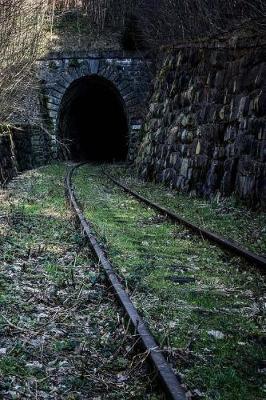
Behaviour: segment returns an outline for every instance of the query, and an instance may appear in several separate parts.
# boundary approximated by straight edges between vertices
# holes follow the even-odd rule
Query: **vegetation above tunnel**
[[[1,37],[0,42],[0,67],[1,71],[0,82],[1,95],[0,108],[1,122],[18,121],[17,115],[27,119],[29,106],[26,99],[30,90],[35,91],[36,87],[31,70],[35,60],[40,55],[54,50],[58,51],[95,48],[123,48],[127,50],[158,49],[158,45],[175,43],[179,41],[228,35],[233,38],[237,36],[257,33],[264,34],[266,27],[266,7],[265,2],[258,0],[251,1],[241,0],[211,0],[113,0],[33,0],[0,0],[0,9]]]

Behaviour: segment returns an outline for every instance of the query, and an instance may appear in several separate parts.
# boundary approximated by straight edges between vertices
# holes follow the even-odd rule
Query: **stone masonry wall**
[[[16,176],[19,171],[21,171],[32,168],[34,166],[38,165],[38,162],[35,162],[32,141],[34,136],[32,133],[31,129],[25,127],[18,130],[13,129],[13,131],[0,133],[0,183],[4,184],[15,176]]]
[[[71,84],[76,80],[86,76],[95,75],[102,77],[114,84],[124,101],[129,126],[128,141],[128,160],[134,161],[140,141],[139,135],[142,122],[145,115],[147,100],[150,90],[151,77],[153,70],[150,60],[143,54],[134,55],[119,51],[94,51],[51,54],[44,58],[38,61],[38,77],[40,84],[42,94],[41,98],[42,108],[43,122],[50,134],[50,143],[47,143],[50,150],[50,157],[54,158],[58,158],[59,143],[62,139],[58,130],[58,121],[60,105],[64,95]]]
[[[5,134],[1,134],[0,137],[0,183],[3,184],[7,181],[13,178],[17,173],[17,167],[16,160],[14,156],[13,144],[12,142],[11,135]]]
[[[144,134],[137,161],[140,173],[143,178],[163,182],[177,189],[209,197],[218,192],[225,196],[234,194],[250,206],[261,206],[265,208],[266,202],[266,53],[265,43],[244,43],[233,45],[226,43],[193,44],[163,50],[161,66],[154,84],[154,90],[144,128]]]

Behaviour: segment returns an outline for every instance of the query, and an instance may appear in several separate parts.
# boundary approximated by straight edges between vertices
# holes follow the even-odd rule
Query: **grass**
[[[48,398],[77,399],[91,398],[120,399],[162,399],[163,395],[158,392],[153,383],[154,373],[146,368],[145,355],[130,351],[134,346],[136,340],[128,331],[127,324],[106,284],[97,262],[85,245],[84,239],[77,231],[64,195],[64,176],[66,169],[64,164],[54,164],[24,174],[12,182],[8,190],[0,192],[1,199],[0,208],[0,333],[1,337],[0,352],[0,398],[6,399],[13,398],[39,399],[43,400]]]
[[[193,235],[181,226],[172,224],[116,187],[101,175],[101,166],[82,166],[77,172],[74,178],[77,196],[83,207],[86,217],[92,222],[93,227],[108,251],[108,255],[131,294],[132,299],[168,356],[169,360],[195,395],[214,400],[222,399],[226,400],[248,398],[259,400],[265,397],[263,382],[264,376],[259,367],[266,354],[262,344],[264,339],[263,300],[264,280],[258,271],[238,258],[231,256],[215,246]],[[163,188],[148,186],[149,196],[163,199],[165,194]],[[194,219],[192,206],[189,215]]]
[[[112,166],[108,170],[124,183],[149,199],[154,201],[172,210],[193,223],[237,241],[242,245],[253,251],[266,256],[266,214],[252,211],[240,206],[234,198],[221,199],[217,197],[210,201],[190,196],[170,189],[161,184],[156,184],[152,182],[144,182],[138,179],[136,170],[131,167],[127,168],[122,166]]]

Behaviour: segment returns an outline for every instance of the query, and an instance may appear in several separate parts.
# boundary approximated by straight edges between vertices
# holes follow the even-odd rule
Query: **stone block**
[[[235,139],[237,135],[237,128],[235,126],[231,125],[226,129],[224,136],[224,141],[227,142],[233,142]]]
[[[225,154],[226,158],[233,158],[236,154],[237,149],[236,149],[234,144],[227,144],[225,148]]]
[[[192,143],[194,137],[193,132],[188,130],[184,129],[181,134],[181,141],[182,143],[187,144]]]
[[[264,140],[258,148],[259,161],[264,162],[262,163],[266,163],[266,140],[265,142]]]
[[[237,95],[232,98],[230,105],[229,120],[232,121],[237,121],[238,119],[239,110],[240,104],[242,97],[241,95]]]
[[[224,163],[224,173],[221,181],[220,190],[223,195],[227,196],[231,194],[234,190],[235,186],[237,168],[237,164],[238,160],[236,159],[229,159],[231,160],[226,160]]]
[[[50,110],[55,111],[57,114],[59,106],[60,105],[55,104],[51,102],[47,102],[47,105],[46,103],[48,110]]]
[[[245,175],[238,175],[236,181],[236,191],[240,199],[245,200],[249,200],[253,197],[251,193],[254,193],[256,189],[256,180],[255,176]]]
[[[239,106],[238,108],[237,119],[241,119],[241,118],[246,116],[248,115],[249,105],[249,101],[250,101],[248,96],[244,96],[240,98]]]
[[[180,173],[179,173],[181,176],[186,177],[188,172],[189,164],[189,160],[185,158],[183,159],[182,160],[180,169]]]
[[[218,160],[223,159],[225,155],[225,151],[224,147],[219,146],[215,146],[213,153],[213,158],[214,160]]]
[[[256,88],[260,88],[264,86],[265,86],[266,78],[266,62],[261,62],[263,63],[259,64],[256,70],[256,74],[254,82]]]
[[[214,82],[214,87],[217,89],[221,89],[225,86],[224,85],[225,72],[222,70],[218,71],[217,71]]]
[[[266,116],[266,88],[263,88],[255,98],[254,101],[254,107],[255,115],[259,117],[264,116]]]

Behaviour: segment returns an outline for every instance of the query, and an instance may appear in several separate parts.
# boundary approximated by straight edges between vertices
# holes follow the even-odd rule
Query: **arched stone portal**
[[[60,139],[62,151],[65,158],[70,158],[76,160],[107,161],[122,160],[126,158],[128,150],[128,125],[126,109],[123,99],[118,90],[113,83],[106,79],[97,75],[90,75],[78,79],[70,84],[63,97],[59,108],[58,117],[58,135]]]
[[[147,99],[151,82],[150,61],[138,55],[130,55],[130,57],[123,53],[106,51],[66,54],[54,54],[39,60],[40,97],[42,108],[43,125],[45,134],[36,139],[36,152],[46,150],[47,154],[46,159],[57,159],[62,151],[62,143],[68,145],[69,153],[65,152],[67,147],[63,146],[63,154],[69,158],[99,160],[127,159],[131,162],[136,156],[141,136],[141,126],[146,110]]]

